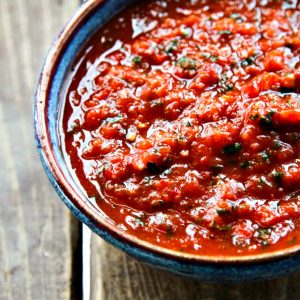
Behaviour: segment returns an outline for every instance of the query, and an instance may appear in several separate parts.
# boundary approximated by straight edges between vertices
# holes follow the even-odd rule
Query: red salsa
[[[96,202],[100,210],[119,228],[143,240],[168,249],[203,255],[241,255],[258,254],[287,248],[300,243],[300,5],[298,0],[184,1],[167,0],[163,1],[145,1],[130,8],[113,19],[94,36],[79,56],[67,84],[60,128],[62,147],[71,170],[90,199]]]

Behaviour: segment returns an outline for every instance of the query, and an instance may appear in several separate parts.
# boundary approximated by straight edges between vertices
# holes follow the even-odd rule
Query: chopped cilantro
[[[142,61],[142,58],[139,56],[135,56],[132,58],[132,62],[137,65],[140,65]]]
[[[209,58],[210,56],[210,54],[204,53],[203,54],[202,52],[201,57],[205,58]]]
[[[212,62],[217,62],[218,60],[218,56],[214,55],[210,55],[209,53],[203,53],[202,52],[201,57],[205,58],[209,58]]]
[[[261,153],[261,157],[263,161],[268,161],[270,158],[270,154],[267,152],[265,151]]]
[[[290,99],[289,98],[286,102],[287,106],[292,107],[293,107],[293,104],[292,104]]]
[[[148,162],[147,164],[147,168],[150,173],[155,174],[159,172],[160,170],[160,169],[157,165],[156,163],[152,162]]]
[[[282,172],[274,171],[273,174],[274,180],[275,180],[277,184],[281,184],[282,180],[283,176],[284,178],[284,173]]]
[[[255,53],[254,55],[250,56],[245,59],[241,61],[241,65],[244,67],[246,67],[254,64],[255,63],[255,59],[256,55]]]
[[[262,228],[258,230],[258,237],[264,239],[266,239],[268,237],[270,229],[268,228]]]
[[[212,166],[211,169],[212,169],[214,173],[218,173],[222,170],[224,166],[222,165],[214,165],[216,166]]]
[[[218,60],[218,56],[212,55],[209,57],[213,62],[217,62]]]
[[[228,83],[225,85],[226,91],[230,91],[234,90],[234,86],[230,83]]]
[[[234,90],[234,86],[229,82],[228,81],[228,75],[223,73],[222,78],[219,83],[219,85],[221,88],[220,92],[223,92],[230,91]]]
[[[192,127],[192,125],[190,121],[187,121],[185,124],[186,127]]]
[[[281,146],[279,141],[277,140],[275,140],[274,143],[274,149],[276,150],[280,149]]]
[[[258,119],[259,118],[259,114],[257,112],[255,115],[251,115],[250,118],[253,122],[254,121]]]
[[[239,167],[242,169],[245,169],[249,167],[250,166],[250,162],[247,160],[243,161],[245,162],[240,163]]]
[[[180,67],[185,70],[195,70],[197,68],[197,64],[195,60],[191,58],[183,57],[179,59],[176,62],[177,65],[178,63]]]
[[[273,127],[273,123],[272,118],[275,112],[274,111],[270,111],[270,112],[265,115],[267,116],[261,117],[261,119],[259,121],[260,126],[263,127],[267,128],[271,128]]]
[[[213,229],[216,229],[222,231],[227,231],[231,230],[231,224],[222,225],[216,224],[214,221],[211,225],[212,230]]]
[[[242,20],[242,16],[240,14],[236,13],[232,13],[230,16],[231,19],[238,20]]]
[[[269,244],[268,240],[262,240],[261,243],[263,247],[265,247],[269,245]]]
[[[266,116],[269,118],[272,118],[275,113],[275,111],[271,111],[269,112],[268,112]]]
[[[123,118],[121,114],[118,115],[118,116],[110,118],[108,118],[104,121],[107,123],[113,124],[115,123],[119,123]]]
[[[145,226],[144,222],[140,219],[139,218],[135,218],[135,221],[136,225],[143,227]]]
[[[145,178],[144,176],[144,181],[146,184],[150,184],[152,181],[151,177],[146,176]]]
[[[221,35],[230,35],[233,33],[229,30],[221,30],[217,32]]]
[[[170,54],[173,53],[174,50],[178,44],[178,40],[173,40],[166,48],[166,53]]]
[[[267,184],[264,177],[262,176],[261,176],[258,181],[258,185],[262,186]]]
[[[218,215],[223,216],[230,216],[231,214],[231,210],[229,209],[221,208],[217,208],[216,210]]]
[[[223,148],[223,153],[226,154],[234,154],[240,152],[240,151],[242,148],[241,144],[237,142],[237,143],[232,144],[227,146]]]
[[[261,229],[257,229],[259,230],[257,231],[259,240],[262,246],[265,247],[269,245],[269,241],[271,230],[270,232],[271,228],[259,228]]]

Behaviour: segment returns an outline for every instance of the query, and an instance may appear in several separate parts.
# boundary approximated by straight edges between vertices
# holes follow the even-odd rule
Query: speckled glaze
[[[58,112],[60,104],[64,81],[78,53],[88,39],[105,23],[125,7],[135,2],[134,0],[90,0],[81,6],[70,20],[54,42],[45,61],[36,90],[34,108],[34,119],[35,139],[40,157],[45,170],[50,181],[61,199],[77,218],[88,226],[96,233],[108,242],[132,256],[153,266],[175,273],[203,280],[217,282],[232,282],[267,279],[280,276],[292,271],[300,270],[300,246],[295,246],[286,250],[254,256],[228,257],[200,256],[176,252],[152,245],[126,233],[117,228],[101,215],[98,210],[84,195],[70,174],[62,156],[57,131]]]

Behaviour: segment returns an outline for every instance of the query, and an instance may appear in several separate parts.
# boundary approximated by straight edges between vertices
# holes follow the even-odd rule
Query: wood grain
[[[296,273],[279,279],[253,283],[233,284],[211,284],[205,283],[195,280],[190,280],[161,271],[140,263],[109,245],[93,233],[91,243],[91,275],[92,279],[91,286],[91,300],[154,300],[191,300],[189,299],[198,300],[271,300],[300,299],[300,274]]]
[[[78,4],[79,0],[44,0],[40,1],[32,0],[0,0],[0,141],[0,254],[0,299],[22,299],[26,300],[37,299],[47,299],[51,300],[76,298],[71,292],[73,269],[74,245],[78,239],[78,223],[74,223],[67,209],[60,202],[51,187],[42,169],[34,144],[32,124],[32,108],[34,88],[38,72],[52,40],[62,25]]]

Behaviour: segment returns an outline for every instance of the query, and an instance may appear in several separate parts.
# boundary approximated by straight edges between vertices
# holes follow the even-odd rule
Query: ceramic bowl
[[[35,137],[39,154],[45,170],[54,188],[61,199],[78,219],[87,225],[93,231],[107,241],[128,254],[142,261],[159,268],[175,273],[208,281],[222,282],[227,281],[238,281],[267,279],[279,276],[291,271],[300,269],[300,263],[299,246],[282,251],[260,255],[251,256],[219,257],[194,255],[176,252],[152,245],[122,231],[110,223],[99,213],[99,209],[92,204],[82,193],[74,178],[70,174],[63,157],[59,144],[57,129],[58,114],[64,81],[78,53],[93,34],[111,18],[127,6],[133,4],[134,0],[91,0],[83,3],[55,40],[50,50],[43,66],[35,94],[34,113],[34,119]]]

